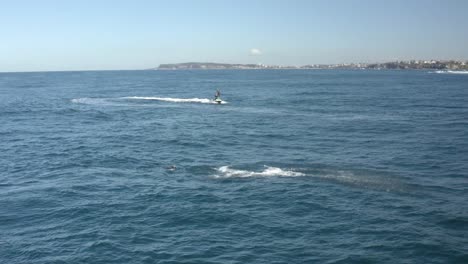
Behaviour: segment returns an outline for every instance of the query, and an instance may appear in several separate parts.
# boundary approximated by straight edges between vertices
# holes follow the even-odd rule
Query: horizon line
[[[84,72],[107,71],[138,71],[153,70],[158,69],[159,66],[166,64],[178,64],[201,63],[199,64],[208,63],[219,64],[242,65],[246,65],[250,64],[270,66],[291,67],[297,67],[313,65],[319,65],[323,66],[332,65],[341,65],[364,64],[380,64],[396,62],[426,61],[447,62],[467,62],[468,64],[468,59],[405,59],[403,60],[397,59],[395,60],[384,61],[378,62],[352,62],[330,63],[313,63],[298,65],[271,64],[257,63],[237,63],[215,62],[199,62],[191,61],[187,62],[169,63],[161,63],[155,67],[136,69],[87,69],[65,70],[35,70],[13,71],[0,71],[0,73],[22,73],[61,72]],[[223,70],[221,69],[199,69],[202,70]],[[288,68],[291,69],[301,69],[299,68]],[[196,69],[186,69],[189,70],[198,70]],[[238,70],[236,69],[227,69],[230,70]],[[244,69],[237,69],[240,70],[246,70]],[[164,70],[170,70],[169,68]]]

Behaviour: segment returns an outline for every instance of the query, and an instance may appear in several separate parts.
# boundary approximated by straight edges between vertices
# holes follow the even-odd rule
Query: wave
[[[284,170],[280,168],[267,166],[265,164],[265,170],[257,172],[256,171],[240,170],[231,168],[228,166],[223,166],[217,169],[218,174],[214,175],[215,178],[229,178],[236,177],[234,178],[256,177],[279,176],[305,176],[305,174],[291,170]]]
[[[438,70],[434,72],[430,72],[432,73],[445,74],[468,74],[468,71],[461,71],[445,70]]]
[[[205,98],[181,98],[161,97],[145,97],[133,96],[131,97],[122,97],[121,99],[143,100],[153,100],[169,102],[180,103],[194,103],[213,104],[218,104],[213,100]],[[227,102],[222,100],[221,104],[226,104]]]

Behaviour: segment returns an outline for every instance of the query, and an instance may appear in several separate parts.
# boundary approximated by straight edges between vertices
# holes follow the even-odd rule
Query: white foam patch
[[[218,103],[213,100],[205,98],[181,98],[161,97],[145,97],[134,96],[130,97],[123,97],[122,99],[144,100],[153,100],[169,102],[180,103],[197,103],[210,104],[214,104]],[[221,104],[226,104],[227,102],[222,100]]]
[[[256,171],[240,170],[234,169],[227,166],[223,166],[217,169],[218,174],[213,177],[218,178],[228,178],[235,177],[239,178],[252,177],[257,177],[280,176],[291,176],[295,177],[300,176],[305,176],[305,174],[291,170],[284,170],[280,168],[275,167],[265,166],[265,170],[257,172]]]
[[[433,73],[444,74],[468,74],[468,71],[461,71],[445,70],[438,70]]]
[[[72,103],[85,104],[93,104],[91,105],[100,104],[106,104],[106,99],[104,98],[76,98],[71,100]]]

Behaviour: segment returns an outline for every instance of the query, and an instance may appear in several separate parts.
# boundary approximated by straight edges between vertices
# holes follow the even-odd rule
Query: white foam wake
[[[439,70],[435,71],[435,73],[444,74],[468,74],[468,71],[461,71],[445,70]]]
[[[204,98],[180,98],[160,97],[145,97],[134,96],[130,97],[123,97],[122,99],[146,100],[154,100],[170,102],[179,103],[197,103],[212,104],[216,103],[215,101],[210,99]],[[220,103],[225,104],[228,102],[223,101]]]
[[[218,173],[215,177],[218,178],[226,178],[237,177],[241,178],[248,177],[252,177],[259,176],[257,177],[277,176],[306,176],[302,173],[289,170],[284,170],[280,168],[275,167],[265,166],[265,170],[257,172],[255,171],[241,170],[233,169],[228,166],[223,166],[217,169]]]
[[[107,103],[105,98],[74,98],[76,99],[71,99],[72,104],[73,103],[82,104],[95,104],[93,105],[100,104],[105,104]]]

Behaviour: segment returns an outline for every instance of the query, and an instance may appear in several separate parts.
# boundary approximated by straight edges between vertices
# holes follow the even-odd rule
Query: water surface
[[[442,74],[420,71],[256,70],[209,70],[205,71],[121,71],[22,73],[0,73],[0,262],[5,263],[468,263],[468,174],[468,74]],[[211,102],[215,89],[221,89],[225,104],[217,105]]]

